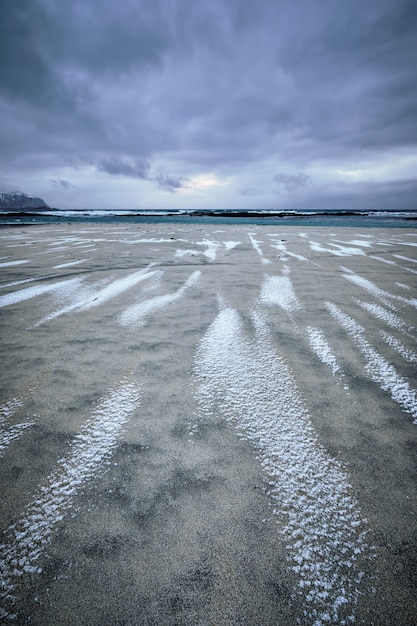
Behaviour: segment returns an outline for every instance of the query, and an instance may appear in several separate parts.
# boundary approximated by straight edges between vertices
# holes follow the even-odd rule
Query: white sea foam
[[[81,283],[81,279],[77,278],[52,283],[34,286],[30,287],[0,296],[0,307],[2,307],[17,303],[51,292],[76,286],[76,285]]]
[[[0,546],[0,596],[3,606],[0,610],[0,617],[7,619],[17,618],[13,609],[22,577],[26,574],[42,573],[38,563],[39,558],[52,539],[55,528],[72,507],[74,499],[81,486],[94,477],[108,459],[122,434],[124,425],[138,405],[140,398],[140,390],[134,382],[123,381],[121,385],[109,393],[108,397],[102,400],[75,440],[68,455],[59,461],[56,468],[42,486],[38,495],[26,508],[21,518],[8,529]]]
[[[16,261],[1,262],[0,264],[0,268],[6,267],[15,266],[28,263],[31,261],[29,260],[14,260]]]
[[[333,374],[339,373],[340,369],[335,356],[331,348],[323,331],[314,327],[308,326],[307,331],[311,348],[322,362],[330,367]]]
[[[381,330],[380,333],[382,337],[390,347],[400,354],[407,362],[413,363],[417,363],[417,354],[412,350],[407,348],[397,339],[391,335]]]
[[[145,324],[145,318],[156,311],[169,305],[181,298],[188,288],[189,288],[195,284],[201,275],[201,271],[195,271],[179,289],[173,293],[157,296],[132,305],[121,314],[119,318],[119,322],[122,326],[141,325]]]
[[[379,385],[381,389],[390,393],[392,399],[400,405],[403,411],[412,415],[414,424],[417,424],[417,395],[415,390],[411,388],[408,382],[398,374],[393,365],[378,353],[365,338],[365,330],[351,317],[339,309],[334,303],[326,302],[326,307],[330,313],[353,339],[359,349],[367,361],[366,370],[373,381]]]
[[[283,309],[288,313],[291,313],[296,310],[301,308],[300,304],[294,291],[291,279],[285,275],[279,276],[269,276],[265,278],[261,288],[260,300],[264,303],[271,306],[277,306]]]
[[[289,565],[299,580],[296,592],[303,600],[305,609],[303,622],[322,626],[330,621],[339,625],[354,622],[355,603],[364,589],[365,579],[357,560],[373,554],[365,540],[366,526],[345,471],[337,460],[331,458],[319,442],[288,365],[273,347],[264,318],[256,310],[252,315],[257,337],[251,341],[245,334],[240,316],[235,309],[224,306],[202,339],[196,355],[194,370],[202,419],[212,420],[214,406],[220,407],[224,418],[236,427],[241,436],[251,442],[255,448],[268,484],[268,493],[278,520],[278,528],[287,550]]]
[[[149,267],[138,271],[123,278],[118,279],[112,282],[98,291],[92,292],[87,296],[82,292],[79,298],[74,302],[48,315],[38,322],[36,326],[52,320],[64,314],[74,311],[85,311],[103,304],[113,298],[114,298],[140,282],[149,278],[155,274],[155,271],[148,271]]]

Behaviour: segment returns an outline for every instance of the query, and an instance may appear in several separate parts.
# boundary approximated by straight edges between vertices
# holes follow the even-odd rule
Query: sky
[[[0,191],[18,190],[43,199],[49,206],[66,209],[235,209],[374,208],[417,209],[417,3],[413,0],[62,0],[0,0]]]

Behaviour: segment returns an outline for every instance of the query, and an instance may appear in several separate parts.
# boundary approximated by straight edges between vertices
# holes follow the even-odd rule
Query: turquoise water
[[[237,212],[236,216],[231,212],[225,216],[216,211],[210,214],[197,214],[176,212],[151,212],[106,211],[77,211],[9,212],[5,210],[0,212],[0,225],[20,225],[78,223],[123,223],[127,224],[154,223],[193,224],[238,224],[304,226],[353,227],[365,227],[414,228],[417,224],[417,211],[382,211],[356,212],[318,211],[286,212],[271,215],[267,213],[261,214],[254,212]]]

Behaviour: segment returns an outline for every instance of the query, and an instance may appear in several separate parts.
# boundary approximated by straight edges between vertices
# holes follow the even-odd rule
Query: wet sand
[[[417,230],[411,229],[302,228],[269,226],[141,225],[70,225],[5,228],[0,229],[0,313],[1,336],[0,418],[1,542],[0,557],[2,620],[6,623],[46,625],[194,625],[397,624],[413,626],[417,621],[416,527],[417,357]]]

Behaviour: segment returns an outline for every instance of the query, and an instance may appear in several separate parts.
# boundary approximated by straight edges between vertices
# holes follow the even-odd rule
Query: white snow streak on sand
[[[323,331],[320,329],[309,326],[308,325],[307,330],[310,346],[322,363],[330,367],[333,374],[334,375],[341,372],[335,356],[331,348]],[[345,384],[345,389],[347,389],[349,385]]]
[[[407,362],[412,363],[417,363],[417,354],[411,350],[407,348],[397,339],[391,335],[381,330],[380,334],[384,340],[390,347],[401,355]]]
[[[394,254],[391,256],[394,256],[396,258],[407,261],[415,263],[417,263],[417,259],[413,259],[399,254]]]
[[[0,406],[0,424],[6,419],[7,419],[14,415],[24,404],[23,400],[18,398],[14,397],[4,404],[5,405]]]
[[[23,284],[30,282],[33,282],[37,279],[35,278],[31,278],[29,279],[25,279],[8,283],[7,283],[0,285],[0,289],[17,286]]]
[[[20,437],[25,429],[33,425],[33,422],[23,423],[15,424],[3,430],[2,428],[0,431],[0,458],[1,458],[11,442]]]
[[[277,306],[283,309],[288,313],[291,313],[296,310],[301,308],[300,304],[294,291],[292,283],[288,275],[283,275],[281,276],[276,276],[266,277],[261,288],[260,301],[268,305]]]
[[[230,251],[242,243],[239,241],[225,241],[223,243],[227,251]]]
[[[227,252],[231,250],[242,242],[233,241],[217,242],[208,240],[204,240],[200,242],[192,242],[196,245],[201,246],[206,246],[207,249],[205,251],[201,251],[197,249],[177,249],[175,253],[175,257],[194,256],[202,254],[208,258],[211,262],[215,261],[217,254],[218,250],[224,247]]]
[[[18,412],[20,408],[24,406],[24,400],[14,397],[0,407],[0,458],[1,458],[11,442],[16,439],[19,438],[24,430],[33,424],[32,422],[15,424],[7,427],[3,425],[4,421],[8,419]]]
[[[201,253],[199,250],[195,249],[177,249],[174,256],[177,257],[181,258],[185,256],[196,256],[200,254]]]
[[[381,389],[390,393],[392,399],[400,405],[405,412],[411,414],[414,419],[412,423],[417,424],[417,396],[416,391],[412,389],[407,381],[398,374],[393,365],[378,353],[365,338],[365,330],[351,317],[343,312],[333,303],[327,302],[326,307],[335,320],[339,323],[352,338],[367,361],[366,370],[373,381],[379,385]]]
[[[317,626],[333,622],[341,625],[353,622],[355,602],[363,591],[364,577],[358,566],[357,559],[369,557],[373,552],[365,542],[366,522],[362,517],[347,476],[340,463],[329,456],[319,442],[312,426],[309,414],[302,401],[290,369],[274,349],[263,317],[255,312],[253,317],[256,333],[255,340],[249,340],[245,335],[240,317],[236,310],[224,306],[203,337],[196,355],[194,374],[199,385],[198,395],[202,419],[212,419],[214,405],[220,407],[225,419],[235,426],[243,438],[248,439],[254,446],[269,485],[268,493],[274,505],[274,513],[279,519],[278,527],[287,549],[290,566],[299,579],[296,594],[302,597],[305,610],[301,619]]]
[[[14,619],[13,606],[17,599],[15,595],[21,577],[25,574],[42,573],[37,561],[52,539],[54,529],[72,507],[74,498],[81,485],[92,478],[108,459],[112,451],[116,447],[124,425],[138,405],[140,398],[140,391],[136,383],[124,381],[104,399],[100,403],[89,420],[85,424],[80,434],[76,437],[69,454],[58,462],[56,470],[49,476],[36,499],[28,505],[22,517],[9,528],[0,547],[0,595],[3,605],[0,609],[0,617]]]
[[[183,286],[173,293],[157,296],[133,305],[124,311],[119,318],[119,322],[122,326],[139,325],[144,325],[146,316],[147,316],[157,310],[165,307],[181,298],[188,288],[194,285],[200,277],[201,273],[200,271],[194,271]]]
[[[392,307],[393,305],[388,301],[391,299],[416,307],[417,307],[417,299],[408,299],[388,292],[378,287],[371,281],[351,271],[349,273],[343,274],[344,278],[364,289],[382,301],[387,306]]]
[[[81,283],[81,279],[77,278],[67,280],[49,284],[30,287],[10,293],[0,297],[0,307],[6,306],[13,304],[54,291],[71,287]]]
[[[365,255],[365,252],[361,248],[343,246],[336,244],[329,244],[335,246],[332,248],[327,248],[318,242],[310,241],[309,243],[311,250],[318,252],[323,252],[330,253],[337,256]]]
[[[414,328],[409,326],[400,318],[392,312],[387,310],[383,307],[374,303],[370,303],[362,301],[354,297],[353,300],[362,308],[369,312],[377,318],[383,321],[388,325],[393,328],[398,330],[401,332],[410,336],[409,332],[414,330]]]
[[[206,246],[206,250],[202,253],[211,261],[215,261],[218,249],[222,246],[221,245],[220,243],[209,240],[204,240],[200,242],[193,242],[197,245]]]
[[[37,323],[36,326],[52,320],[57,317],[72,311],[85,311],[98,306],[117,296],[142,281],[154,275],[156,271],[148,272],[148,268],[140,270],[123,278],[115,280],[105,287],[98,291],[91,294],[87,297],[83,296],[71,304],[57,311],[48,315]]]
[[[402,271],[407,271],[414,274],[417,274],[417,270],[404,266],[400,265],[394,261],[387,259],[383,257],[376,256],[372,256],[372,258],[379,261],[389,265],[395,266]]]
[[[14,261],[4,262],[0,263],[0,268],[14,266],[28,263],[31,261],[27,260],[18,260]]]
[[[272,262],[264,257],[262,250],[259,245],[259,241],[256,240],[250,232],[248,235],[252,245],[258,254],[261,260],[262,264],[268,264],[272,263]]]
[[[60,269],[69,267],[77,265],[85,262],[86,260],[87,259],[83,259],[81,260],[73,261],[57,265],[53,266],[53,269]]]
[[[355,246],[368,247],[372,247],[374,246],[374,242],[359,240],[353,240],[348,242],[336,239],[335,241],[339,243],[351,245]]]

